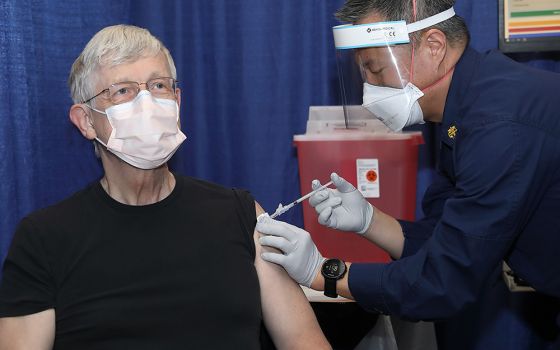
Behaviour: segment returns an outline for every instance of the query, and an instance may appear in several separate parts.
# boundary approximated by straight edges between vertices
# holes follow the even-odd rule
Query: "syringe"
[[[270,214],[270,218],[274,218],[284,213],[293,207],[297,204],[305,200],[313,195],[319,191],[324,189],[333,183],[334,182],[330,181],[329,182],[316,189],[296,200],[285,206],[284,206],[280,203],[278,207],[275,212],[271,215]]]

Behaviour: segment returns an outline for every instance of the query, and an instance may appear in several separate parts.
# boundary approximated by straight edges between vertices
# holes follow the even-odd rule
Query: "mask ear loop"
[[[411,64],[409,78],[409,82],[411,83],[413,82],[414,68],[414,56],[415,50],[414,37],[412,41],[411,58]],[[413,0],[413,22],[416,22],[417,12],[416,4],[416,0]]]
[[[101,156],[98,144],[99,140],[100,141],[97,137],[92,141],[94,148],[94,153],[97,158],[101,158]],[[92,116],[89,114],[87,114],[87,121],[89,126],[95,130],[95,128],[93,124]]]
[[[420,90],[424,93],[443,80],[450,74],[453,72],[455,67],[454,66],[449,70],[440,78],[434,82],[423,88]]]

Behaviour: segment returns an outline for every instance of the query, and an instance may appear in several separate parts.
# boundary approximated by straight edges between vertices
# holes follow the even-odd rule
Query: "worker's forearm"
[[[379,209],[374,207],[373,219],[368,229],[364,234],[364,237],[384,250],[394,259],[398,259],[402,254],[404,243],[404,237],[401,226],[396,219],[384,213]]]
[[[386,214],[374,207],[374,214],[372,222],[366,232],[364,233],[364,237],[384,250],[394,259],[398,259],[402,254],[404,243],[404,235],[400,223],[394,218]],[[340,295],[349,299],[354,299],[349,289],[348,280],[349,273],[347,273],[341,280],[337,281],[337,293]],[[319,269],[310,288],[321,291],[324,290],[324,279]],[[346,262],[348,270],[350,270],[351,262]]]

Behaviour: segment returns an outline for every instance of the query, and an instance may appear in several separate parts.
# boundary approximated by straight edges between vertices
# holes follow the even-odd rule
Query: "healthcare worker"
[[[395,131],[414,124],[433,122],[441,125],[441,140],[439,147],[438,177],[427,190],[423,200],[424,218],[416,222],[397,220],[369,204],[355,187],[334,173],[331,177],[337,188],[318,191],[308,202],[317,210],[319,222],[325,226],[357,234],[386,250],[395,261],[388,263],[355,263],[323,258],[307,232],[295,226],[264,217],[257,225],[257,230],[267,235],[259,240],[262,245],[278,248],[283,252],[262,254],[265,260],[281,265],[300,283],[333,297],[340,295],[355,300],[365,309],[410,319],[440,319],[452,317],[479,298],[485,284],[505,260],[518,279],[539,292],[556,298],[560,297],[560,101],[560,76],[521,65],[496,52],[480,53],[469,47],[469,35],[463,20],[454,14],[452,0],[398,0],[392,1],[348,0],[336,16],[352,25],[334,27],[335,46],[353,53],[363,76],[363,106]],[[321,184],[315,180],[311,187],[318,188]],[[384,195],[391,196],[389,188]]]

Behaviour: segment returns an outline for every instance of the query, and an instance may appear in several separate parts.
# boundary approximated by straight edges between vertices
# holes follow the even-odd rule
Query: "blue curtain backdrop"
[[[301,0],[220,0],[160,1],[102,0],[93,2],[48,0],[1,0],[0,5],[0,195],[0,261],[4,258],[18,221],[33,210],[55,203],[100,177],[102,168],[94,156],[92,144],[84,140],[67,118],[71,102],[66,82],[71,64],[94,33],[107,25],[129,23],[145,27],[162,40],[171,51],[177,65],[183,101],[181,115],[182,126],[188,138],[172,161],[174,171],[233,186],[249,189],[266,210],[274,210],[279,201],[285,203],[300,196],[296,153],[292,145],[292,135],[304,133],[309,105],[335,105],[340,104],[331,28],[337,24],[332,14],[344,1]],[[441,344],[450,349],[459,349],[458,343],[470,349],[545,349],[551,333],[538,328],[524,310],[526,305],[547,307],[551,301],[537,296],[512,296],[497,284],[490,286],[478,305],[464,312],[463,321],[442,322]],[[457,0],[456,13],[466,18],[472,35],[472,46],[479,50],[495,49],[498,45],[498,8],[496,0]],[[418,194],[419,200],[430,182],[435,156],[434,127],[424,127],[427,144],[421,147]],[[560,57],[556,54],[525,55],[513,57],[528,64],[560,73]],[[298,208],[285,214],[283,220],[302,226],[302,211]]]

